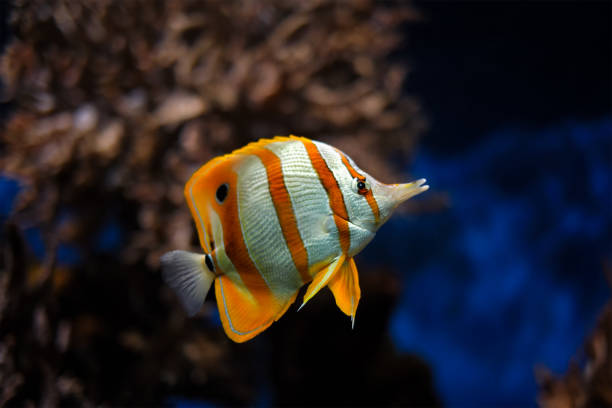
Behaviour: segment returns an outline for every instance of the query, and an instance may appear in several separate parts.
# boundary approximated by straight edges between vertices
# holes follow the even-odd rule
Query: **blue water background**
[[[538,130],[512,128],[494,132],[469,151],[442,156],[421,149],[409,171],[417,177],[426,177],[431,187],[429,193],[448,192],[451,207],[445,212],[391,219],[360,257],[370,262],[381,259],[404,274],[404,287],[402,300],[393,317],[391,331],[394,342],[402,351],[416,353],[432,364],[437,388],[447,404],[534,404],[537,390],[533,370],[540,363],[559,373],[566,371],[569,362],[578,352],[610,293],[603,271],[604,260],[609,260],[612,240],[612,191],[611,184],[612,120],[605,119],[586,123],[568,122],[562,125]]]

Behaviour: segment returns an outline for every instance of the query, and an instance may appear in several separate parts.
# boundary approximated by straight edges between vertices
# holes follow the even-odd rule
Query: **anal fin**
[[[328,285],[334,296],[337,305],[343,313],[351,317],[352,327],[354,327],[354,323],[356,311],[360,298],[361,294],[357,269],[353,258],[350,258],[344,262],[337,273],[330,279]]]
[[[327,267],[323,269],[316,275],[314,279],[310,284],[304,296],[302,304],[298,310],[299,310],[320,290],[327,285],[330,280],[335,276],[343,264],[346,258],[346,254],[342,254],[331,263]]]
[[[227,276],[222,275],[215,282],[215,291],[220,317],[226,334],[234,341],[240,343],[251,339],[266,329],[283,315],[294,301],[297,295],[297,290],[292,295],[283,297],[275,296],[268,287],[261,287],[248,289],[240,283],[236,283]]]

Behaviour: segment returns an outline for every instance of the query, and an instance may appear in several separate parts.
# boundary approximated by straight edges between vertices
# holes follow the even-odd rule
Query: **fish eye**
[[[229,187],[227,183],[225,183],[218,187],[218,188],[215,195],[218,203],[221,204],[223,203],[227,196]]]
[[[214,264],[212,260],[212,258],[210,254],[206,254],[205,257],[205,263],[208,268],[211,272],[214,272],[215,268],[214,269]]]
[[[352,185],[354,191],[359,194],[364,195],[370,190],[370,186],[366,179],[364,178],[355,177],[353,180]]]

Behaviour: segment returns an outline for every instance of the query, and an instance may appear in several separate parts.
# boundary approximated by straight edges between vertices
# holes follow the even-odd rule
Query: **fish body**
[[[165,279],[177,292],[189,314],[195,314],[201,307],[207,293],[213,283],[223,327],[233,341],[241,342],[251,339],[280,318],[294,301],[300,288],[309,283],[302,306],[326,285],[331,289],[339,308],[354,320],[360,294],[357,270],[353,259],[373,238],[376,232],[401,202],[427,189],[424,178],[413,183],[388,185],[379,182],[362,170],[344,153],[327,144],[300,137],[290,136],[257,141],[226,155],[213,159],[196,171],[185,186],[185,196],[193,216],[204,255],[175,250],[162,256],[162,267]]]

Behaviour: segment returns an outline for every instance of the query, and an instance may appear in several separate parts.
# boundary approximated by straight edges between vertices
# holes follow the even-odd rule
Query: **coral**
[[[612,406],[612,302],[608,302],[601,314],[596,326],[585,342],[584,348],[572,362],[568,370],[563,376],[557,377],[544,367],[538,367],[535,374],[539,384],[538,405],[543,408],[566,407]],[[607,274],[610,285],[612,289],[612,269],[608,265]]]
[[[257,397],[258,349],[266,339],[239,347],[229,342],[215,322],[214,302],[207,302],[199,319],[188,319],[157,273],[159,255],[171,248],[197,249],[197,240],[183,196],[184,182],[205,161],[261,137],[292,133],[327,141],[343,149],[384,181],[398,172],[390,157],[406,161],[424,124],[417,102],[401,91],[408,70],[402,61],[392,63],[389,56],[401,41],[400,24],[418,17],[408,3],[389,4],[366,0],[339,2],[329,0],[295,1],[83,0],[14,0],[10,21],[14,37],[5,49],[0,66],[5,101],[13,108],[0,133],[0,167],[4,174],[17,178],[22,188],[3,237],[4,254],[0,263],[0,379],[3,386],[0,403],[45,405],[162,404],[173,394],[205,398],[224,404],[252,404]],[[395,370],[428,373],[423,363],[396,361],[393,353],[386,350]],[[411,396],[389,394],[389,403],[401,403]],[[435,400],[428,375],[425,399]],[[373,384],[384,392],[385,384]],[[23,244],[24,233],[31,248]]]

